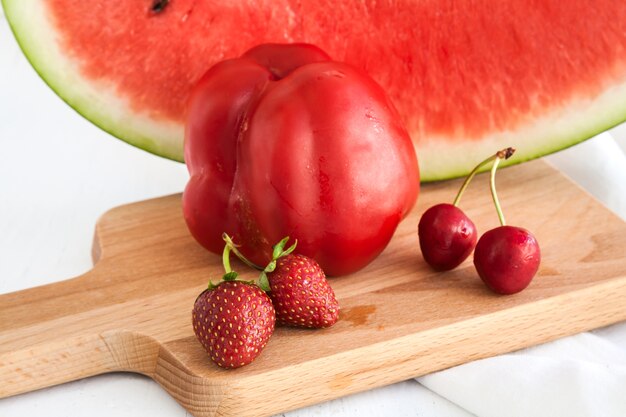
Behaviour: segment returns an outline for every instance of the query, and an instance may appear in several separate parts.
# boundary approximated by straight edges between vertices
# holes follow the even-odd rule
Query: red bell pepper
[[[287,236],[298,240],[297,251],[314,258],[329,275],[342,275],[356,271],[371,262],[387,245],[398,224],[415,203],[419,189],[419,173],[414,147],[395,109],[379,85],[361,71],[346,64],[332,61],[323,51],[311,45],[301,44],[284,45],[266,44],[252,49],[239,58],[224,61],[214,66],[200,79],[190,98],[185,143],[185,158],[191,177],[183,196],[184,215],[190,231],[196,240],[212,252],[221,253],[223,248],[222,234],[226,232],[241,244],[241,252],[256,264],[264,265],[271,257],[272,245]]]

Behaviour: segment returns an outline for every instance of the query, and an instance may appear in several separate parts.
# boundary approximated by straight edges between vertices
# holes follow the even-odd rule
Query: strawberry
[[[223,238],[226,244],[235,255],[247,265],[260,270],[259,286],[270,295],[275,309],[276,319],[279,324],[310,328],[323,328],[332,326],[339,318],[339,306],[332,288],[326,279],[325,274],[316,261],[303,255],[293,253],[297,245],[297,240],[290,248],[284,249],[290,237],[285,237],[273,247],[272,259],[264,269],[251,262],[242,254],[229,236],[224,233]]]
[[[332,326],[338,319],[339,313],[339,306],[332,288],[328,282],[322,269],[313,259],[297,254],[289,254],[278,258],[275,269],[266,275],[271,289],[269,294],[276,311],[276,319],[279,324],[311,328],[323,328]]]
[[[221,367],[228,368],[236,368],[251,363],[260,353],[267,343],[274,330],[275,324],[275,313],[270,299],[261,288],[255,284],[241,281],[232,280],[222,282],[217,285],[202,292],[195,301],[192,316],[193,327],[196,336],[214,362]]]
[[[225,368],[237,368],[251,363],[259,355],[273,333],[276,319],[272,302],[263,289],[254,283],[237,280],[237,273],[231,270],[230,263],[231,246],[226,244],[222,258],[225,272],[222,281],[215,285],[210,281],[208,288],[201,293],[195,300],[192,312],[192,323],[195,335],[214,362],[219,366]]]

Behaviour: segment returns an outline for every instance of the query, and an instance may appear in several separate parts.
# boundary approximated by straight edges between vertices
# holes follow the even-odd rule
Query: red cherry
[[[436,270],[451,270],[460,264],[470,255],[476,244],[477,238],[477,232],[474,224],[461,209],[451,204],[443,203],[431,207],[423,213],[418,226],[418,232],[420,247],[425,261]]]
[[[500,226],[483,234],[477,243],[474,254],[474,265],[483,282],[493,291],[502,294],[513,294],[521,291],[529,285],[538,270],[541,256],[538,242],[530,232],[520,227],[506,226]]]
[[[495,183],[495,174],[501,159],[505,159],[511,153],[504,150],[498,152],[491,169],[490,186],[492,197],[501,226],[486,232],[479,240],[474,253],[474,265],[483,282],[493,291],[502,294],[513,294],[523,290],[528,286],[538,270],[541,256],[539,246],[534,236],[525,229],[506,225],[505,219],[497,195]]]

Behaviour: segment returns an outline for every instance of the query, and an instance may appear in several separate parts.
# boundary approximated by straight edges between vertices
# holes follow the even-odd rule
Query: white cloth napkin
[[[626,417],[626,321],[606,328],[576,335],[535,347],[491,358],[476,361],[422,377],[417,380],[426,387],[471,413],[481,417],[522,416],[565,416],[572,417],[583,416]],[[580,184],[617,214],[626,220],[626,135],[615,140],[607,132],[589,141],[547,158],[552,163]]]

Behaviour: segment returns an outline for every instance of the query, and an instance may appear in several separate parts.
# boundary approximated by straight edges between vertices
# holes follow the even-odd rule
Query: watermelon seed
[[[154,0],[150,9],[150,11],[156,14],[161,13],[166,7],[169,3],[169,0]]]

